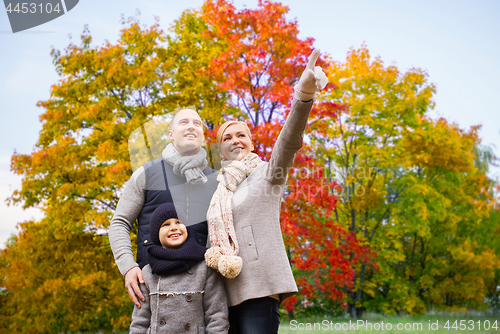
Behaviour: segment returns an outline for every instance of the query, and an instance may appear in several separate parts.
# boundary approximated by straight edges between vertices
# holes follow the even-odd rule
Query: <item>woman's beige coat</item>
[[[225,280],[229,306],[235,306],[246,300],[279,294],[281,301],[297,293],[297,288],[283,242],[280,225],[280,210],[287,173],[294,161],[295,153],[302,147],[304,130],[313,101],[305,102],[293,99],[291,111],[273,149],[270,161],[259,165],[238,187],[234,193],[232,207],[234,226],[240,250],[239,255],[243,261],[242,272],[235,278]]]

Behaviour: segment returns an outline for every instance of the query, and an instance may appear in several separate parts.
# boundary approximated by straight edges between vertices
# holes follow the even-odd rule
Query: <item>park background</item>
[[[301,294],[284,305],[288,315],[375,311],[385,313],[424,313],[432,309],[462,310],[472,308],[486,310],[498,296],[498,221],[494,180],[499,176],[494,157],[499,136],[498,89],[499,22],[500,5],[493,1],[438,3],[431,2],[403,3],[392,1],[346,1],[284,2],[290,8],[286,14],[259,7],[256,1],[234,2],[237,14],[259,23],[284,16],[289,23],[297,19],[298,34],[292,29],[284,32],[270,24],[262,37],[263,53],[258,54],[238,42],[240,36],[221,32],[235,28],[222,16],[208,13],[204,20],[221,27],[218,43],[202,40],[210,46],[210,56],[199,57],[199,45],[177,44],[167,52],[171,68],[182,68],[205,77],[199,80],[184,73],[171,88],[185,87],[183,96],[170,99],[158,94],[153,98],[155,108],[132,109],[138,113],[125,132],[146,121],[148,114],[175,108],[180,102],[199,106],[211,124],[217,124],[222,116],[235,116],[236,95],[248,99],[249,86],[226,67],[234,63],[236,52],[224,54],[228,47],[248,51],[257,71],[273,75],[269,90],[255,91],[267,99],[262,111],[270,120],[256,130],[261,155],[266,156],[286,112],[293,82],[299,75],[312,45],[323,52],[322,66],[329,71],[331,85],[319,96],[308,131],[308,145],[298,158],[296,174],[291,175],[282,221]],[[100,198],[96,186],[80,179],[83,188],[63,186],[57,178],[41,185],[23,157],[41,149],[34,146],[41,137],[40,114],[59,109],[56,103],[37,108],[37,101],[49,101],[51,88],[60,79],[52,62],[65,65],[51,49],[63,51],[71,42],[80,47],[85,24],[92,38],[90,49],[102,46],[106,39],[114,46],[124,28],[141,35],[159,21],[159,29],[167,30],[187,7],[200,11],[203,2],[131,1],[98,3],[86,0],[56,20],[17,34],[11,34],[6,13],[0,13],[0,36],[2,40],[1,85],[2,118],[0,136],[0,196],[7,199],[15,189],[20,189],[22,176],[11,172],[11,156],[18,153],[19,172],[32,179],[24,187],[17,205],[1,203],[1,230],[3,278],[2,314],[18,331],[32,329],[38,318],[47,322],[38,331],[124,328],[129,320],[130,308],[104,238],[80,231],[87,225],[106,225],[106,211],[94,201],[112,198],[132,170],[125,164],[96,172],[110,190]],[[43,138],[47,147],[62,134],[64,120],[55,113],[48,113],[47,122],[53,122]],[[59,160],[35,159],[42,170],[63,166],[68,153],[61,150]],[[352,154],[364,158],[351,162],[344,174],[331,167]],[[66,201],[69,194],[86,196],[78,210]],[[274,34],[285,34],[273,44],[285,46],[275,51],[264,42]],[[335,148],[343,140],[356,142],[359,149],[352,151]],[[259,62],[274,51],[273,68],[260,68]],[[397,123],[390,137],[392,145],[385,147],[378,142]],[[368,96],[375,87],[382,87],[388,94]],[[348,189],[364,189],[363,196],[349,196]],[[98,150],[103,138],[97,138],[89,148]],[[16,229],[16,223],[32,219],[41,223],[28,223]],[[22,209],[22,205],[46,207],[45,214],[33,207]],[[273,101],[277,101],[274,117],[268,116]],[[76,266],[72,271],[61,266],[62,262]],[[128,154],[112,152],[125,161]],[[347,222],[354,212],[360,220]],[[91,114],[78,116],[103,121]],[[481,124],[481,129],[469,131],[470,126]],[[240,12],[245,8],[256,10],[253,14]],[[184,54],[195,60],[187,65]],[[99,66],[113,68],[105,60]],[[76,161],[83,162],[86,156],[76,156]],[[58,94],[69,97],[63,88]],[[304,187],[314,192],[300,193]],[[138,20],[141,31],[133,28]],[[96,114],[107,108],[98,106]],[[110,147],[101,147],[103,155]],[[85,63],[84,57],[73,60]]]

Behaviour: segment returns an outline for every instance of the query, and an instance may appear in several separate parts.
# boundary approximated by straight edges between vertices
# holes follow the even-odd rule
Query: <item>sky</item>
[[[500,49],[500,1],[494,0],[461,1],[427,0],[314,0],[304,1],[286,0],[281,2],[289,7],[288,19],[297,19],[301,38],[315,38],[314,46],[338,61],[343,61],[351,47],[359,48],[364,42],[372,56],[380,56],[386,65],[394,64],[402,71],[420,67],[428,72],[430,81],[436,85],[435,110],[430,113],[434,117],[443,117],[465,129],[481,123],[480,136],[484,145],[492,145],[496,155],[500,156]],[[161,26],[165,31],[187,8],[200,8],[203,0],[120,0],[81,0],[73,9],[57,19],[13,35],[5,9],[0,9],[0,249],[10,236],[17,233],[16,226],[19,222],[43,217],[38,209],[23,210],[20,206],[7,206],[4,200],[20,187],[21,178],[10,171],[10,159],[13,153],[31,154],[42,126],[38,118],[44,111],[35,104],[49,98],[51,86],[59,81],[49,54],[52,48],[62,50],[71,42],[78,44],[85,25],[89,26],[94,45],[100,45],[106,40],[116,43],[121,27],[121,17],[138,16],[142,24],[153,25],[155,16],[159,17]],[[257,7],[258,0],[238,0],[233,2],[238,9]],[[490,177],[500,177],[500,168],[491,170]]]

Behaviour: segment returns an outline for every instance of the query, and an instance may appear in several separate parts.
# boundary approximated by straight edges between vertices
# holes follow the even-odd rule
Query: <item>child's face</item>
[[[162,225],[159,231],[159,238],[163,248],[170,249],[174,249],[180,247],[186,240],[188,235],[186,226],[176,218],[172,218],[165,221]]]

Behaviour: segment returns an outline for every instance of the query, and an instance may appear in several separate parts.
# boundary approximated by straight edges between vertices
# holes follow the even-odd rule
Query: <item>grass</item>
[[[466,333],[470,334],[479,333],[496,333],[500,334],[500,316],[485,316],[480,314],[468,313],[431,313],[420,316],[411,316],[407,315],[401,316],[388,315],[386,316],[378,314],[369,313],[359,319],[352,319],[348,317],[329,318],[322,318],[316,317],[291,320],[282,320],[279,331],[280,334],[298,334],[321,333],[358,334],[375,333],[379,334],[386,333],[394,334],[399,333],[407,334],[414,333],[425,334],[429,333],[436,334]],[[465,325],[465,331],[459,328],[462,319],[462,329]],[[490,328],[485,330],[484,325]],[[449,328],[444,328],[447,323]],[[496,323],[497,329],[493,327]]]

